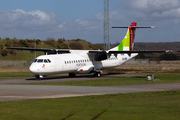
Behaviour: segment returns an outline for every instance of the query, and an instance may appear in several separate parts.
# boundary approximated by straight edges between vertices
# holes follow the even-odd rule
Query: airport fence
[[[1,60],[0,63],[0,67],[29,67],[33,61],[20,61],[16,60],[18,61],[8,60]]]
[[[180,68],[180,60],[168,61],[151,61],[148,59],[133,59],[129,61],[120,66],[122,68]]]

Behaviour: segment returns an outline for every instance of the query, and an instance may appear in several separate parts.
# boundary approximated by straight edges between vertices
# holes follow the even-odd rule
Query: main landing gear
[[[69,77],[76,77],[76,74],[72,73],[69,73]]]
[[[101,77],[102,75],[101,76],[102,71],[94,71],[94,77]]]

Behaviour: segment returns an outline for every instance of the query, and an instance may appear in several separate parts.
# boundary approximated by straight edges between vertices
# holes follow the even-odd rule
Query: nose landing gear
[[[43,75],[35,75],[36,79],[37,80],[41,80],[42,77],[43,79]]]

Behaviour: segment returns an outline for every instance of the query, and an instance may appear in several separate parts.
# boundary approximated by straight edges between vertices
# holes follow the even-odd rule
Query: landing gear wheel
[[[101,77],[101,73],[99,71],[97,74],[97,77]]]
[[[101,72],[94,72],[94,77],[101,77]]]
[[[76,74],[72,73],[69,73],[69,77],[76,77]]]
[[[98,73],[94,72],[94,77],[98,76],[96,74]]]
[[[36,79],[37,80],[41,80],[40,76],[39,75],[35,75]]]
[[[37,81],[38,80],[42,80],[40,79],[44,77],[41,75],[35,75]]]

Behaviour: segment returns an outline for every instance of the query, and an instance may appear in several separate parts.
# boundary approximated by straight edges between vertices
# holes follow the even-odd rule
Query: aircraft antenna
[[[110,50],[110,39],[109,24],[109,0],[104,0],[104,49],[108,50],[109,48]]]

